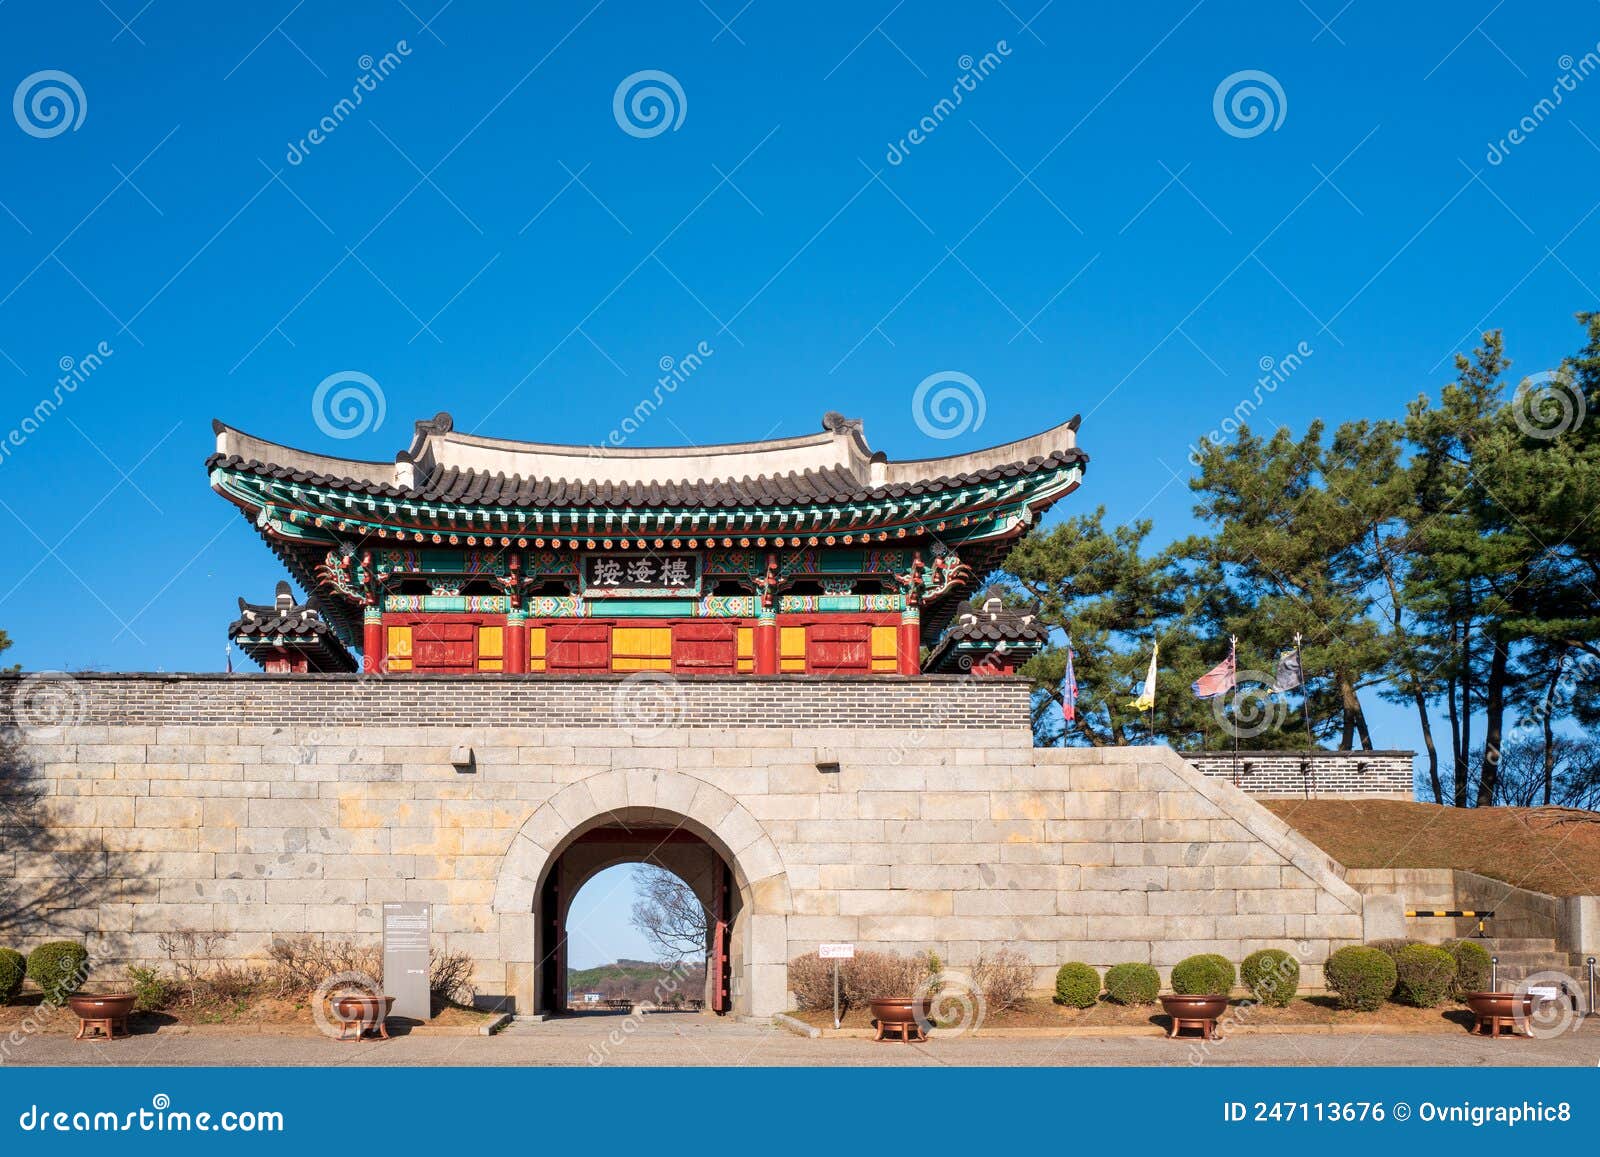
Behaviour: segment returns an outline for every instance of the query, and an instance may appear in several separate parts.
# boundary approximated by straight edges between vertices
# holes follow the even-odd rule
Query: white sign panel
[[[852,959],[855,954],[855,945],[851,943],[824,943],[819,946],[819,959]]]

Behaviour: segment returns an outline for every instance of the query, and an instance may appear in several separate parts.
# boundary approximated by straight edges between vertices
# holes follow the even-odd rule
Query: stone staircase
[[[1531,974],[1553,970],[1569,976],[1582,1000],[1587,989],[1587,972],[1586,957],[1562,951],[1551,937],[1502,937],[1485,938],[1481,943],[1498,961],[1498,982],[1501,989],[1509,989]]]

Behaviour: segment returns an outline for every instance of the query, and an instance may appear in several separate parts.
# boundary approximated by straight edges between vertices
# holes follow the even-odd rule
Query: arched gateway
[[[712,931],[708,957],[708,998],[711,1009],[743,1015],[769,1015],[785,1006],[786,919],[791,910],[790,891],[776,846],[752,815],[730,795],[705,780],[667,770],[633,769],[601,772],[566,786],[533,813],[516,833],[497,877],[493,908],[503,918],[533,915],[520,955],[514,937],[505,947],[509,984],[518,1007],[550,1013],[565,1008],[565,922],[570,903],[590,877],[617,863],[650,862],[671,869],[692,886],[707,911]]]

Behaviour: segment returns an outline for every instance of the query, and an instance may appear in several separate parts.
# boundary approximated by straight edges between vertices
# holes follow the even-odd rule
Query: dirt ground
[[[317,1032],[309,1000],[261,999],[236,1005],[170,1009],[157,1012],[136,1012],[130,1018],[130,1027],[134,1032],[155,1031],[165,1028],[205,1026],[234,1026],[242,1029],[261,1028]],[[24,993],[9,1004],[0,1006],[0,1035],[19,1029],[34,1032],[76,1034],[78,1019],[69,1009],[44,1006],[40,995]],[[446,1006],[437,1010],[428,1027],[438,1029],[467,1029],[479,1027],[494,1017],[492,1013],[454,1006]]]
[[[1349,868],[1452,868],[1474,872],[1521,887],[1558,896],[1600,894],[1600,813],[1560,808],[1460,808],[1395,800],[1318,800],[1264,799],[1259,802]]]
[[[1238,999],[1231,1002],[1229,1013],[1223,1019],[1223,1027],[1360,1026],[1427,1032],[1459,1031],[1472,1026],[1473,1018],[1463,1005],[1450,1004],[1437,1009],[1420,1009],[1389,1003],[1372,1012],[1340,1010],[1330,996],[1311,996],[1294,999],[1287,1008],[1272,1008]],[[986,1010],[982,1023],[986,1028],[1050,1028],[1073,1029],[1144,1026],[1166,1030],[1171,1023],[1159,1004],[1147,1006],[1125,1006],[1103,1001],[1087,1010],[1060,1006],[1047,999],[1031,998],[1018,1009],[1000,1011]],[[808,1024],[831,1029],[834,1015],[830,1009],[797,1010],[789,1014]],[[848,1009],[841,1021],[842,1028],[872,1028],[870,1008]]]

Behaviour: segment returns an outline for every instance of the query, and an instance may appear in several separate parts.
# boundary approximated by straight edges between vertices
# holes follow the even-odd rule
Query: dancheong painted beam
[[[867,445],[860,422],[829,413],[818,435],[685,449],[591,448],[494,439],[459,433],[443,413],[417,424],[412,444],[390,463],[338,459],[268,442],[215,422],[216,452],[206,461],[212,487],[245,515],[311,598],[271,616],[320,628],[264,635],[232,631],[248,655],[278,671],[339,669],[358,647],[367,672],[538,672],[663,671],[678,674],[917,674],[923,652],[976,673],[1009,673],[1044,643],[1043,631],[988,628],[940,638],[968,597],[1048,508],[1080,485],[1088,457],[1077,447],[1077,417],[1028,439],[945,458],[894,462]]]

